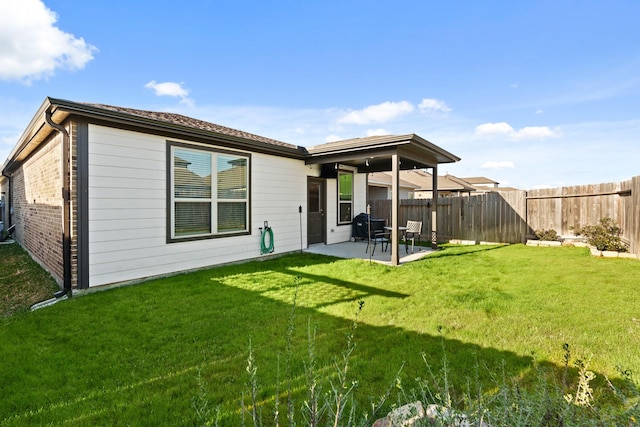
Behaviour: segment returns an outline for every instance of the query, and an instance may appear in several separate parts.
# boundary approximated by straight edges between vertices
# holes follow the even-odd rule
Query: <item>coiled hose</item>
[[[265,227],[261,229],[261,243],[260,248],[261,254],[266,254],[274,252],[274,235],[272,229],[266,224]],[[268,245],[266,244],[268,239]]]

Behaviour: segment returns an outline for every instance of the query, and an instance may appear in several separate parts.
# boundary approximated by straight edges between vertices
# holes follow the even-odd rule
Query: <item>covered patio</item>
[[[390,234],[390,265],[397,265],[401,264],[400,227],[406,224],[399,224],[400,193],[399,188],[400,179],[399,174],[400,170],[419,169],[432,169],[433,182],[432,229],[422,231],[431,241],[432,249],[437,249],[437,205],[438,195],[437,176],[438,164],[458,162],[460,158],[415,134],[405,135],[386,135],[352,139],[325,144],[309,148],[306,164],[317,164],[322,165],[323,177],[333,177],[341,164],[356,169],[358,173],[383,172],[392,172],[392,201],[391,218],[389,218]],[[389,252],[385,253],[381,251],[385,256],[389,257]],[[362,247],[362,253],[368,256]],[[378,255],[377,249],[374,255]]]
[[[348,259],[362,259],[386,265],[392,265],[390,250],[382,251],[379,244],[371,255],[371,247],[367,252],[367,240],[358,241],[352,242],[346,242],[327,245],[321,244],[310,245],[304,252],[331,256]],[[415,251],[407,253],[402,246],[398,264],[395,265],[400,265],[421,259],[437,251],[437,249],[422,247],[415,247]]]

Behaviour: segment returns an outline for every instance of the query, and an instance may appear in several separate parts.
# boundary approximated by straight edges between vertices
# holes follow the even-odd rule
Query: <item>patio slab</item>
[[[331,256],[348,259],[362,259],[387,265],[391,265],[391,247],[385,253],[381,250],[380,245],[377,246],[374,253],[370,258],[369,252],[366,251],[367,245],[367,241],[356,241],[354,242],[346,242],[327,245],[323,244],[312,245],[303,251],[307,252]],[[400,246],[400,265],[409,262],[418,260],[438,251],[430,248],[416,246],[414,253],[406,254],[403,243]]]

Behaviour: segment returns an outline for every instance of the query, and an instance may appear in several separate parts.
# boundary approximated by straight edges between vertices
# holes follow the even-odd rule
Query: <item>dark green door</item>
[[[307,215],[307,235],[308,245],[320,243],[325,243],[326,218],[325,214],[326,210],[325,195],[325,181],[322,179],[312,178],[308,178],[308,192]]]

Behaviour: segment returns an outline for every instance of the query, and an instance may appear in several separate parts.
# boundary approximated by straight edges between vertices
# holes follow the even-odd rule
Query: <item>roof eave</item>
[[[46,98],[41,105],[31,120],[4,162],[0,170],[2,174],[10,171],[12,167],[18,160],[21,154],[31,146],[32,148],[29,152],[36,148],[48,135],[52,129],[47,124],[45,118],[46,113],[51,107],[50,98]],[[49,130],[46,130],[47,126]]]

